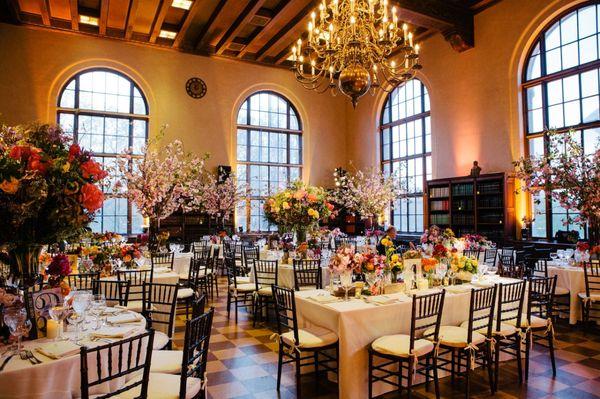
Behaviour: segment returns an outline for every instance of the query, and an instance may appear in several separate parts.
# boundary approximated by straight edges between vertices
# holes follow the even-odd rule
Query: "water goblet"
[[[14,309],[16,308],[9,308],[4,310],[4,322],[9,328],[10,333],[17,338],[16,348],[14,353],[17,354],[21,352],[22,348],[22,337],[25,332],[25,326],[27,319],[27,314],[26,309],[22,308]],[[29,322],[29,329],[31,329],[31,322]]]
[[[345,294],[345,301],[349,301],[348,292],[352,287],[353,284],[352,279],[352,272],[350,271],[346,271],[342,273],[341,273],[339,277],[340,277],[340,281],[341,285],[344,290]]]
[[[90,312],[95,318],[96,323],[93,329],[96,330],[100,329],[104,323],[101,317],[103,311],[106,306],[106,300],[104,294],[97,294],[92,297],[90,304]]]

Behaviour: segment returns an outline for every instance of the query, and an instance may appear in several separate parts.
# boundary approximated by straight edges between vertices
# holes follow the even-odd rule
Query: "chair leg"
[[[212,276],[214,280],[214,283],[216,294],[217,299],[219,297],[218,280],[218,275],[217,277],[214,273]]]
[[[533,337],[533,332],[529,331],[526,336],[525,360],[525,381],[528,381],[529,371],[530,350]]]
[[[317,351],[315,351],[313,357],[314,355],[315,373],[314,371],[315,377],[315,384],[316,392],[318,392],[319,382],[319,374],[318,376],[319,371],[318,366],[319,368],[319,358],[318,356],[319,352]]]
[[[491,394],[493,395],[495,391],[494,386],[494,381],[492,365],[492,346],[491,342],[487,342],[486,353],[486,364],[488,373],[488,377],[490,389]]]
[[[188,297],[185,301],[185,307],[186,321],[189,320],[189,308],[190,300]]]
[[[235,304],[234,302],[235,308],[235,322],[237,325],[238,321],[238,299],[236,296],[235,300]]]
[[[550,330],[547,335],[548,341],[548,346],[550,354],[552,366],[553,373],[553,377],[556,377],[556,364],[555,360],[554,343],[554,334],[553,330]]]
[[[430,383],[429,379],[429,375],[428,371],[426,371],[425,376],[425,386],[426,392],[429,392],[429,387]],[[426,370],[428,370],[429,369],[430,359],[428,356],[426,359]]]
[[[283,346],[281,342],[281,340],[279,344],[278,357],[278,365],[277,384],[277,391],[281,390],[280,389],[281,381],[282,370],[283,360]]]
[[[494,392],[496,392],[498,388],[499,374],[499,370],[500,350],[500,344],[498,341],[495,346],[494,377]]]
[[[372,380],[373,374],[373,355],[371,351],[369,349],[368,368],[368,399],[372,399],[373,398],[372,393],[372,388],[373,378]]]
[[[517,365],[519,380],[519,384],[523,384],[523,368],[522,359],[521,354],[522,356],[521,349],[522,339],[520,335],[517,335],[517,347],[515,351],[516,353]]]
[[[455,355],[456,353],[454,349],[451,352],[451,386],[454,387],[455,383]]]
[[[294,354],[295,358],[295,363],[296,369],[295,373],[296,377],[296,395],[297,399],[302,397],[301,392],[301,377],[300,360],[300,356],[296,353]]]
[[[466,355],[466,359],[465,378],[465,398],[469,398],[470,396],[470,377],[471,361],[471,357],[469,353],[464,354]]]
[[[412,395],[412,384],[413,382],[414,368],[418,366],[414,363],[414,359],[411,357],[409,360],[408,365],[407,386],[407,398],[410,399]]]
[[[231,294],[228,289],[227,300],[227,316],[228,320],[230,318],[230,314],[231,298]]]
[[[433,357],[433,371],[434,387],[435,391],[436,399],[439,399],[440,397],[439,381],[438,372],[437,357]]]

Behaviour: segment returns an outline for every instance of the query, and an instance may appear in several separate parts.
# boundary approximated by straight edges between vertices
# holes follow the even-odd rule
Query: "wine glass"
[[[27,318],[27,314],[26,309],[22,308],[14,309],[16,308],[10,308],[4,310],[4,322],[9,328],[11,335],[15,336],[17,339],[16,354],[20,353],[23,349],[22,344],[22,336],[31,329],[31,322]]]
[[[443,285],[443,281],[448,271],[448,269],[447,265],[441,262],[436,265],[435,272],[437,280],[441,282],[442,286]]]
[[[59,341],[64,340],[63,331],[63,323],[68,314],[68,307],[64,306],[57,305],[50,308],[49,310],[49,314],[52,320],[54,320],[58,325],[57,338],[56,336],[55,341]]]
[[[106,306],[106,300],[104,294],[98,294],[92,296],[90,303],[90,313],[94,316],[96,320],[96,324],[92,329],[97,330],[101,328],[103,324],[103,321],[101,317],[103,311]]]
[[[70,315],[69,320],[75,324],[77,328],[77,342],[80,338],[80,328],[81,324],[85,319],[85,314],[88,309],[90,305],[91,299],[91,295],[87,293],[83,292],[77,294],[73,299],[72,307],[74,312]]]
[[[449,285],[453,285],[455,284],[456,272],[455,270],[450,267],[451,268],[448,268],[446,273],[449,279]]]
[[[348,292],[352,287],[353,283],[352,280],[352,271],[345,271],[339,275],[341,285],[344,290],[345,294],[345,301],[349,301]]]

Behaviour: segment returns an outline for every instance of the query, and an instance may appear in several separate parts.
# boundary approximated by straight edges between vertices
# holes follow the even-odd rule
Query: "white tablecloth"
[[[321,304],[308,298],[315,295],[317,290],[296,292],[297,313],[300,326],[318,325],[330,329],[339,336],[339,398],[348,399],[362,399],[368,396],[368,355],[367,348],[375,339],[385,335],[394,334],[410,334],[411,300],[380,306],[368,303],[362,300],[354,299],[348,302],[341,301],[328,304]],[[469,318],[470,296],[468,292],[457,294],[447,292],[442,317],[442,325],[458,325]],[[377,382],[374,386],[374,397],[394,388],[392,386]],[[404,294],[390,294],[391,297],[403,298]],[[511,279],[498,279],[502,282],[511,282],[516,281]]]
[[[0,399],[24,398],[43,399],[49,398],[56,399],[70,399],[74,397],[80,397],[80,358],[79,353],[74,355],[55,360],[49,358],[35,351],[35,347],[39,346],[48,340],[44,338],[39,340],[24,342],[25,347],[31,350],[43,364],[33,365],[27,360],[21,360],[19,356],[14,356],[0,375]],[[110,384],[102,384],[89,392],[94,395],[109,393],[121,387],[126,382],[122,379],[114,381]],[[140,322],[131,324],[126,327],[117,327],[121,329],[133,328],[136,330],[131,336],[144,332],[146,324],[142,316]],[[85,339],[79,343],[87,346],[102,345],[107,343],[102,341],[93,342]],[[95,370],[97,357],[89,355],[88,362],[90,369]],[[113,353],[113,369],[118,368],[118,353]],[[64,334],[68,337],[74,337],[75,333],[70,326],[69,331]],[[104,356],[103,365],[107,365],[107,350],[100,354]],[[94,330],[89,330],[82,333],[83,337]],[[142,352],[145,357],[145,348]]]
[[[178,274],[184,276],[188,275],[189,271],[190,261],[193,257],[193,253],[179,253],[174,256],[173,271]]]
[[[553,262],[548,262],[548,273],[549,277],[557,276],[557,287],[560,287],[568,289],[570,293],[570,301],[569,324],[576,324],[578,320],[581,320],[581,302],[578,296],[579,293],[585,292],[585,282],[584,271],[582,267],[560,266]]]
[[[283,264],[279,263],[278,268],[277,285],[288,288],[295,289],[294,273],[293,266],[289,264]],[[321,267],[322,281],[323,287],[326,287],[329,282],[329,269],[326,267]],[[254,273],[252,268],[249,273],[251,283],[254,282]]]

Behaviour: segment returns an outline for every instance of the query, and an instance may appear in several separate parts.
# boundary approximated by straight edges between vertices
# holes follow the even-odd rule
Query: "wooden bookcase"
[[[457,237],[467,234],[477,233],[483,235],[496,242],[502,242],[515,237],[514,185],[514,179],[506,177],[504,173],[485,174],[477,178],[469,177],[460,177],[427,181],[426,196],[425,226],[436,225],[442,228],[451,227]]]
[[[178,239],[184,242],[198,241],[202,236],[216,234],[219,227],[218,221],[210,218],[207,214],[196,212],[185,213],[181,211],[178,211],[161,221],[160,230],[170,231],[170,239]],[[225,226],[227,231],[233,232],[232,216]]]

